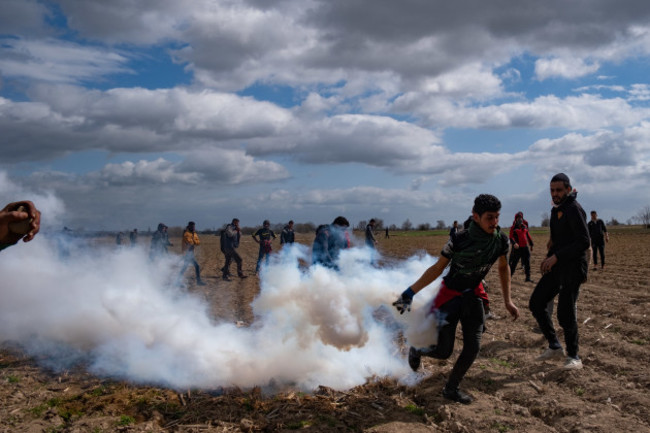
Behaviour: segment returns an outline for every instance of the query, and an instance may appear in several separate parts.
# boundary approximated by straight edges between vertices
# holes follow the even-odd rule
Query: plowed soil
[[[634,227],[610,229],[610,241],[606,246],[607,268],[590,271],[588,280],[582,287],[578,304],[581,351],[584,369],[564,372],[559,361],[541,363],[534,360],[546,346],[526,305],[535,284],[526,283],[520,266],[513,279],[513,299],[522,317],[513,323],[502,306],[496,269],[487,276],[494,311],[499,318],[488,321],[479,356],[461,386],[476,399],[468,406],[443,400],[441,390],[460,349],[446,362],[423,358],[423,368],[431,374],[416,386],[409,387],[385,378],[370,378],[367,384],[342,392],[322,387],[309,394],[291,391],[265,396],[257,389],[225,389],[217,394],[194,390],[182,391],[136,385],[93,376],[80,367],[69,371],[50,371],[15,347],[4,345],[0,351],[0,432],[258,432],[305,430],[312,432],[611,432],[650,432],[650,318],[650,231]],[[248,326],[254,321],[250,305],[259,291],[259,280],[254,274],[257,246],[248,236],[240,249],[248,278],[224,282],[217,271],[223,264],[216,236],[205,236],[198,257],[207,286],[196,286],[188,269],[189,290],[203,295],[211,305],[214,316]],[[379,248],[386,258],[398,260],[423,250],[437,256],[447,236],[406,236],[395,233],[387,240],[381,234]],[[532,234],[537,247],[532,254],[533,281],[537,281],[548,233],[541,230]],[[298,235],[298,242],[310,245],[313,235]]]

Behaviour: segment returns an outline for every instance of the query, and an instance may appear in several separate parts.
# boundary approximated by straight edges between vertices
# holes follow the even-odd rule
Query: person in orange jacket
[[[199,237],[195,230],[195,222],[190,221],[183,233],[182,246],[182,251],[184,254],[184,263],[180,273],[181,278],[189,265],[193,264],[196,276],[196,285],[205,285],[200,276],[200,268],[195,258],[194,250],[196,246],[200,245]]]

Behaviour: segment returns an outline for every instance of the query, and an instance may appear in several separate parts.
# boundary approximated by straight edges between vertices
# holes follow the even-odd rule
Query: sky
[[[509,226],[517,210],[534,226],[550,211],[549,179],[558,171],[568,174],[586,211],[597,210],[601,219],[627,222],[650,203],[650,2],[642,0],[540,1],[322,0],[113,0],[0,0],[0,172],[3,200],[30,199],[19,194],[60,201],[64,210],[55,222],[44,215],[44,224],[87,230],[154,229],[159,222],[178,227],[195,220],[198,229],[218,228],[236,216],[244,226],[259,226],[263,220],[328,223],[341,214],[353,224],[376,217],[399,227],[408,218],[413,224],[462,221],[470,214],[475,195],[491,193],[502,199],[502,225]]]

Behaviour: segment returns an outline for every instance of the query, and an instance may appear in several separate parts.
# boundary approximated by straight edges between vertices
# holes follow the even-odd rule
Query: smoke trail
[[[51,366],[61,367],[72,361],[83,360],[91,372],[141,383],[158,384],[178,389],[286,385],[309,391],[322,384],[337,389],[346,389],[363,383],[372,375],[401,378],[410,375],[410,370],[395,345],[395,326],[406,328],[410,339],[432,336],[423,312],[433,289],[417,296],[414,311],[402,317],[387,306],[435,260],[431,256],[414,257],[390,267],[380,269],[370,265],[370,251],[364,248],[343,251],[339,272],[317,266],[306,269],[299,268],[299,258],[305,259],[307,248],[299,246],[281,251],[261,275],[261,293],[253,305],[256,321],[246,329],[212,317],[204,300],[174,286],[180,259],[173,255],[152,263],[144,249],[107,247],[67,242],[40,234],[33,242],[17,245],[0,253],[0,342],[16,341],[30,353],[47,357]]]

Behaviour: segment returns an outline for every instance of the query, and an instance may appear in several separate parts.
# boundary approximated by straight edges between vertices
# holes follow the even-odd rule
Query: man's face
[[[292,229],[294,225],[294,223],[292,222],[288,224],[289,228],[291,228]]]
[[[550,183],[550,193],[554,204],[557,205],[561,204],[567,197],[572,190],[572,187],[566,187],[563,181],[556,181]]]
[[[479,225],[480,228],[487,233],[490,234],[494,233],[498,225],[499,220],[500,212],[490,212],[488,211],[479,216],[478,214],[474,212],[473,215],[474,222]]]
[[[591,219],[594,221],[598,220],[597,219],[597,213],[593,212],[591,214]]]

